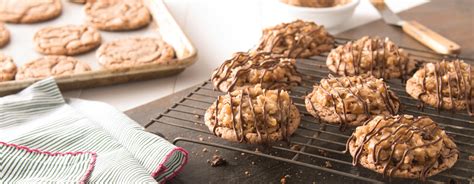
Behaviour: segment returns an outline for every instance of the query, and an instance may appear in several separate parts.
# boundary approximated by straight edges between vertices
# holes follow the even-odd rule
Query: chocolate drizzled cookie
[[[278,54],[292,58],[305,58],[317,55],[321,53],[330,51],[334,44],[334,40],[333,36],[329,34],[323,26],[318,25],[313,22],[306,22],[301,20],[297,20],[289,23],[283,23],[263,30],[263,34],[260,40],[260,42],[255,49],[256,51],[270,52],[273,54]]]
[[[340,125],[341,130],[344,130],[348,126],[358,126],[374,115],[393,115],[397,114],[400,108],[400,103],[398,97],[389,88],[382,79],[376,79],[375,77],[366,75],[362,76],[342,77],[334,77],[330,75],[329,78],[321,80],[319,85],[315,85],[312,92],[306,96],[305,100],[306,108],[310,114],[323,120],[326,122]]]
[[[427,63],[421,68],[407,81],[406,90],[410,96],[438,109],[455,110],[462,110],[467,109],[468,115],[473,116],[474,101],[472,100],[473,92],[474,80],[472,76],[474,71],[470,65],[461,60],[455,60],[451,61],[443,61],[435,63]]]
[[[269,89],[275,89],[280,88],[287,89],[291,86],[299,85],[302,79],[296,70],[295,61],[294,59],[280,57],[269,53],[255,52],[245,53],[247,52],[237,52],[231,59],[227,60],[218,68],[213,73],[211,79],[214,86],[218,91],[226,92],[257,84],[260,84],[262,88]]]
[[[372,38],[365,36],[358,40],[341,45],[331,51],[327,58],[326,63],[330,71],[345,76],[351,76],[363,74],[371,74],[378,78],[390,79],[391,78],[400,78],[404,80],[407,74],[414,70],[417,64],[413,62],[409,62],[408,54],[406,53],[387,38],[383,39],[376,37]]]
[[[456,144],[437,124],[427,117],[414,117],[410,115],[400,115],[398,116],[377,116],[366,122],[363,126],[359,126],[348,140],[346,145],[346,149],[353,157],[353,165],[360,165],[385,175],[406,178],[419,178],[423,180],[453,166],[457,160],[459,155]]]
[[[230,92],[225,95],[219,96],[217,100],[208,109],[205,114],[205,123],[211,132],[218,136],[227,140],[254,144],[274,142],[287,138],[295,132],[300,122],[300,116],[299,112],[286,91],[280,89],[276,90],[266,90],[261,88],[259,84],[256,86]]]

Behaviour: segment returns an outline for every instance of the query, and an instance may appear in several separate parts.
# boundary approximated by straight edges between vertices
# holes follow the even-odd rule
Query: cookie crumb
[[[208,152],[208,149],[207,148],[203,148],[202,152]]]
[[[325,151],[320,149],[318,149],[319,154],[323,156],[327,156],[329,154]]]
[[[197,114],[193,116],[197,119],[201,118],[200,117],[200,115],[197,115]]]
[[[252,161],[251,164],[254,165],[255,165],[255,162]]]
[[[203,138],[201,137],[198,138],[200,139],[198,140],[203,141]]]
[[[332,166],[331,162],[327,161],[325,161],[325,167],[328,168],[332,168]]]
[[[219,155],[214,155],[211,161],[210,160],[210,165],[213,167],[223,166],[227,164],[227,161],[224,159]]]
[[[240,154],[243,156],[246,154],[243,152]]]
[[[244,173],[246,176],[250,176],[251,175],[249,171],[245,171]]]
[[[474,161],[474,155],[471,155],[467,158],[471,161]]]
[[[209,137],[208,135],[207,139],[211,139],[210,135]]]
[[[233,158],[236,160],[239,158],[235,157]]]
[[[261,152],[257,147],[255,150],[256,153],[261,153]]]
[[[293,144],[295,145],[292,145],[290,149],[297,151],[300,151],[301,147],[301,146],[297,144]]]

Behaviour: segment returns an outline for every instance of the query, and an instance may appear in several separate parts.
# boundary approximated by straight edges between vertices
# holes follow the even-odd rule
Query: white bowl
[[[348,3],[340,6],[338,6],[323,8],[303,7],[291,5],[281,2],[278,0],[273,0],[277,6],[280,10],[287,13],[288,18],[293,20],[298,19],[309,21],[313,21],[319,25],[323,25],[327,28],[332,28],[337,26],[341,24],[352,16],[356,7],[359,4],[360,0],[352,0]]]

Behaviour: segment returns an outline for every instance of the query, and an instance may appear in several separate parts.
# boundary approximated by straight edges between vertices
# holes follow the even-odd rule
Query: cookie
[[[0,82],[5,81],[13,80],[17,71],[17,68],[12,58],[1,53],[0,54]]]
[[[52,19],[57,17],[61,14],[62,6],[60,0],[0,0],[0,21],[12,23],[33,23],[40,22]]]
[[[287,139],[295,132],[300,122],[300,116],[299,112],[286,91],[282,90],[266,90],[261,88],[259,84],[256,86],[230,92],[225,95],[219,96],[217,100],[207,110],[205,114],[205,123],[211,131],[217,136],[230,141],[245,143],[256,144],[275,142],[280,140]]]
[[[323,26],[318,25],[313,22],[306,22],[301,20],[297,20],[289,23],[284,23],[268,28],[264,29],[260,42],[255,49],[258,51],[269,52],[293,58],[305,58],[318,55],[321,53],[330,51],[333,48],[334,40],[333,36],[329,34]]]
[[[51,76],[63,76],[82,73],[91,70],[90,66],[86,63],[79,61],[72,57],[64,56],[45,56],[40,58],[39,58],[29,62],[19,68],[18,72],[16,76],[16,80],[32,79],[36,79],[45,78]]]
[[[149,11],[145,5],[143,4],[141,0],[88,0],[85,6],[85,10],[87,17],[87,21],[92,25],[98,29],[106,31],[117,31],[132,30],[136,29],[141,28],[149,24],[151,20],[151,16]]]
[[[175,57],[175,53],[172,46],[160,39],[148,37],[137,37],[133,38],[129,38],[117,40],[104,44],[98,49],[96,54],[99,59],[99,63],[105,68],[111,68],[128,67],[146,64],[161,63],[168,63],[172,61]]]
[[[334,77],[330,75],[329,78],[323,79],[321,80],[319,85],[315,85],[312,92],[305,97],[305,104],[306,108],[310,114],[328,123],[341,125],[341,130],[344,130],[348,126],[361,126],[366,120],[375,115],[393,115],[397,114],[400,108],[400,101],[394,92],[386,85],[382,79],[378,79],[372,76],[365,75],[363,76],[341,77]]]
[[[211,79],[215,88],[223,92],[232,91],[240,88],[259,84],[266,89],[276,89],[280,88],[285,89],[289,89],[289,87],[299,85],[302,79],[296,70],[295,59],[285,58],[270,54],[271,53],[253,52],[236,52],[231,59],[227,60],[218,68],[213,73]]]
[[[427,63],[422,67],[407,81],[406,90],[408,94],[412,97],[438,109],[455,110],[463,110],[467,109],[469,115],[473,116],[474,101],[472,99],[474,87],[474,80],[473,75],[474,71],[470,65],[461,60],[454,60],[452,61],[443,61],[435,63]]]
[[[459,152],[455,143],[435,122],[428,117],[414,117],[410,115],[400,115],[398,116],[377,116],[356,129],[348,140],[346,146],[346,151],[348,150],[353,157],[353,165],[361,165],[366,168],[385,175],[404,178],[419,178],[422,180],[452,167],[458,159]]]
[[[329,70],[339,75],[348,76],[352,76],[362,74],[371,74],[378,78],[382,78],[386,79],[397,78],[405,79],[407,75],[416,68],[415,62],[410,62],[407,54],[404,50],[400,48],[387,38],[383,39],[376,37],[373,38],[366,36],[358,40],[341,45],[331,51],[328,56],[326,62]]]
[[[38,31],[34,36],[35,49],[39,52],[43,54],[52,55],[75,55],[87,52],[99,46],[101,42],[101,37],[99,32],[95,29],[91,27],[79,25],[65,25],[67,26],[47,27],[43,28]]]
[[[0,23],[0,48],[4,46],[9,42],[10,38],[10,33],[9,31],[1,21]]]

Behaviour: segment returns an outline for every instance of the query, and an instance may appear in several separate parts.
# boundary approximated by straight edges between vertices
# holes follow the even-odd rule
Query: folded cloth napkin
[[[0,183],[34,182],[39,183],[51,182],[68,183],[162,183],[176,175],[183,168],[188,158],[188,154],[184,149],[177,147],[160,137],[144,131],[141,126],[114,108],[104,103],[74,99],[64,100],[53,78],[49,78],[38,82],[17,94],[0,98]]]

